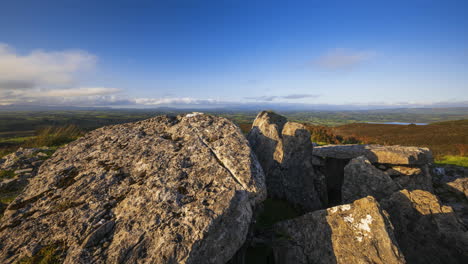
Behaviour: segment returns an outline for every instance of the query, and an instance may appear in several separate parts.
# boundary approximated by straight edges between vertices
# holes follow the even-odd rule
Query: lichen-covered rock
[[[395,230],[394,232],[400,247],[405,257],[409,263],[468,263],[468,233],[466,229],[455,215],[451,207],[442,205],[434,194],[421,190],[413,190],[415,191],[402,190],[381,201],[382,207],[389,213],[391,222],[393,223]]]
[[[393,146],[371,145],[328,145],[314,148],[314,155],[316,155],[324,158],[347,159],[352,159],[360,156],[364,156],[372,163],[390,164],[399,165],[422,165],[434,162],[433,161],[432,152],[427,148],[398,146],[398,145]]]
[[[94,131],[60,149],[42,165],[37,176],[33,178],[23,193],[9,206],[0,222],[0,263],[14,263],[25,257],[37,256],[45,248],[57,248],[57,258],[65,263],[226,263],[243,244],[251,221],[253,208],[266,198],[266,190],[263,171],[240,130],[227,119],[196,113],[184,116],[172,117],[162,116],[138,122],[101,128]]]
[[[395,191],[399,190],[399,186],[395,183],[389,175],[373,166],[366,157],[362,156],[352,160],[345,166],[343,183],[342,188],[342,199],[343,203],[349,203],[355,200],[368,196],[372,196],[379,200],[390,195]]]
[[[303,210],[308,211],[323,208],[327,203],[327,195],[325,179],[323,175],[314,169],[312,152],[313,146],[310,137],[310,133],[303,124],[296,123],[287,121],[285,117],[276,114],[272,112],[262,111],[256,118],[248,135],[248,139],[262,166],[265,172],[267,188],[269,196],[286,200],[295,206]]]
[[[36,171],[43,162],[43,161],[49,157],[51,152],[54,152],[50,149],[45,147],[43,148],[24,148],[20,147],[17,151],[7,155],[0,159],[0,171],[14,171],[18,174],[23,174],[28,173],[32,174],[36,172]]]
[[[298,264],[361,263],[379,263],[383,264],[394,263],[405,263],[405,259],[401,253],[393,234],[393,228],[386,215],[373,197],[367,197],[355,201],[351,204],[347,204],[313,212],[294,219],[278,223],[274,226],[278,237],[273,249],[276,264],[288,264],[293,263]]]
[[[30,178],[35,176],[41,164],[49,157],[53,150],[45,147],[43,148],[23,148],[21,147],[13,153],[7,155],[0,159],[0,199],[2,200],[0,203],[0,215],[3,214],[5,208],[8,202],[18,195],[28,183]]]

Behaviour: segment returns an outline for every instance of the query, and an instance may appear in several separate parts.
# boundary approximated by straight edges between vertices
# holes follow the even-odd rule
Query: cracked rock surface
[[[355,201],[351,204],[347,204],[313,212],[294,219],[281,222],[275,225],[275,229],[278,238],[273,248],[276,264],[283,264],[294,263],[299,264],[322,263],[382,263],[406,263],[393,234],[393,228],[387,216],[373,197],[369,196]]]
[[[395,235],[408,263],[468,263],[468,231],[455,214],[452,207],[443,205],[435,195],[423,190],[403,190],[394,193],[389,197],[381,201],[381,205],[389,214],[395,229]]]
[[[272,197],[286,200],[300,210],[307,212],[323,208],[328,204],[327,192],[325,176],[313,167],[313,147],[310,137],[310,133],[304,125],[293,122],[288,122],[285,117],[269,111],[261,111],[257,116],[248,135],[248,139],[262,166],[265,172],[268,195]]]
[[[65,263],[226,263],[243,244],[252,218],[253,208],[265,199],[266,191],[264,175],[261,167],[239,128],[226,119],[196,113],[177,117],[160,116],[139,122],[105,127],[96,130],[60,149],[40,167],[38,175],[33,178],[23,193],[10,204],[0,222],[0,263],[15,263],[20,260],[34,255],[43,248],[56,248],[59,259]]]

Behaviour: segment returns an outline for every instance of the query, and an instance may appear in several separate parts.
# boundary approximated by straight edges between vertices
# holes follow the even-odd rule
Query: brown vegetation
[[[310,125],[305,124],[311,133],[311,141],[321,144],[372,144],[395,145],[427,147],[432,150],[435,157],[440,158],[447,155],[464,156],[468,156],[468,120],[440,122],[427,125],[395,125],[383,124],[355,123],[334,127]],[[243,123],[238,125],[244,133],[248,133],[251,127],[250,123]]]
[[[353,137],[365,144],[376,143],[374,144],[412,146],[427,147],[431,149],[435,157],[441,157],[447,155],[452,155],[467,156],[468,152],[468,120],[462,120],[458,121],[451,121],[435,123],[421,126],[415,125],[396,125],[376,124],[358,123],[339,126],[332,129],[333,133],[345,137]]]

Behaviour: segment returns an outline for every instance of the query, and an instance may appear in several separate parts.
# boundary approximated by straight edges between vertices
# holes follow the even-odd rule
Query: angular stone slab
[[[393,229],[391,224],[375,199],[369,196],[355,201],[351,204],[347,204],[313,212],[294,219],[278,223],[274,227],[279,238],[273,249],[276,264],[287,264],[291,263],[304,264],[321,263],[325,264],[334,263],[379,263],[383,264],[392,263],[406,263],[393,234]]]
[[[365,156],[372,163],[390,164],[399,165],[420,165],[432,163],[433,159],[431,151],[427,148],[397,146],[367,145],[327,145],[325,146],[315,147],[313,154],[324,158],[347,159],[352,159],[361,156]]]

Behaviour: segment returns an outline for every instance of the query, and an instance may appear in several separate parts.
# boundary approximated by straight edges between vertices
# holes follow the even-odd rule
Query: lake
[[[373,124],[383,124],[400,125],[408,125],[412,124],[419,125],[428,125],[428,123],[414,123],[398,122],[368,122],[366,123]]]

